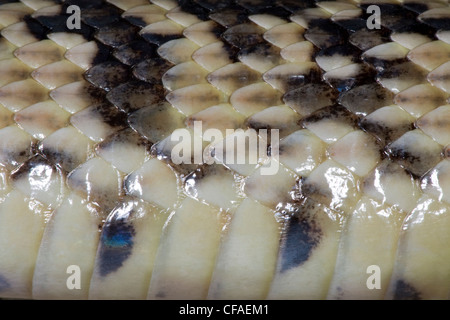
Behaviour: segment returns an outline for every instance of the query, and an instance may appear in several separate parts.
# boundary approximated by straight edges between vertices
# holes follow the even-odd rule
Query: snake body
[[[447,0],[415,1],[213,0],[0,0],[0,298],[36,299],[449,299],[450,293],[450,10]],[[213,163],[173,161],[174,135],[189,132],[191,140],[184,142],[187,150],[199,146],[203,152],[211,142],[205,136],[209,128],[223,136],[221,143],[237,138],[244,130],[254,129],[267,144],[258,149],[257,163],[234,163],[222,157]],[[278,138],[262,135],[263,131],[277,129]],[[268,165],[276,165],[276,174],[263,174]]]

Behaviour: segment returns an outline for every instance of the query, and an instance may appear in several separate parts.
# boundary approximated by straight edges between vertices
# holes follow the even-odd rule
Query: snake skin
[[[450,298],[450,8],[447,1],[435,1],[191,0],[40,0],[0,1],[0,297],[34,299],[444,299]],[[185,127],[192,133],[193,145],[207,146],[193,126],[199,120],[205,129],[279,129],[279,159],[268,151],[257,164],[177,164],[171,159],[172,135]],[[381,8],[381,28],[368,29],[371,3]],[[73,15],[66,10],[74,4],[81,9],[80,28],[69,29],[67,22]],[[276,161],[280,168],[275,175],[262,175],[263,164]],[[81,275],[77,287],[73,277],[77,272]]]

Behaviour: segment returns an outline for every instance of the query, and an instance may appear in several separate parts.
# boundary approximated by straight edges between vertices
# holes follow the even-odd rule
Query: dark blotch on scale
[[[409,10],[414,12],[418,14],[420,14],[430,9],[428,5],[426,3],[422,3],[416,2],[415,1],[411,2],[405,1],[403,4],[403,6]]]
[[[353,46],[348,44],[343,44],[325,48],[325,49],[321,50],[317,53],[316,57],[331,57],[335,55],[343,56],[351,58],[352,62],[356,62],[360,61],[360,56],[362,52]]]
[[[29,15],[28,15],[23,18],[23,22],[25,23],[27,27],[29,32],[37,39],[42,40],[46,39],[46,36],[48,32],[48,29],[46,28],[37,21],[34,19]]]
[[[281,59],[280,54],[280,49],[277,47],[267,42],[263,42],[259,43],[253,44],[246,46],[247,45],[242,45],[240,50],[237,56],[239,60],[246,56],[250,56],[255,57],[263,61],[270,61],[273,65],[278,65]]]
[[[390,32],[387,28],[381,27],[381,29],[375,29],[371,30],[366,28],[363,28],[353,33],[349,37],[349,42],[361,50],[366,51],[378,45],[385,43],[391,42],[390,36]]]
[[[76,5],[80,7],[82,10],[85,9],[101,8],[103,4],[104,5],[109,6],[109,4],[105,4],[105,1],[103,0],[65,0],[64,3],[68,6],[72,5]]]
[[[179,6],[182,11],[195,15],[197,18],[204,21],[209,19],[208,14],[209,16],[209,11],[203,7],[191,0],[177,0]]]
[[[96,150],[102,150],[107,149],[114,148],[115,144],[120,143],[142,147],[144,147],[149,152],[151,147],[151,143],[146,139],[142,137],[135,131],[131,128],[127,128],[118,131],[105,138],[103,141],[96,145]]]
[[[107,99],[119,109],[127,113],[137,110],[146,106],[156,104],[165,100],[165,91],[162,85],[148,83],[143,81],[136,80],[132,80],[128,82],[120,85],[111,90],[107,95]]]
[[[96,1],[100,3],[93,1],[91,3],[80,5],[81,9],[81,20],[86,24],[97,29],[107,26],[120,20],[121,14],[121,10],[114,6],[109,4],[102,1]]]
[[[301,10],[309,8],[313,8],[316,7],[316,1],[312,0],[303,0],[301,1],[297,0],[277,0],[276,3],[280,6],[289,11],[292,13],[295,13]]]
[[[284,103],[302,115],[308,115],[324,107],[331,106],[335,104],[338,97],[338,92],[331,87],[326,84],[322,83],[310,83],[296,89],[286,92],[283,98]]]
[[[394,298],[394,300],[420,300],[421,298],[420,292],[419,292],[412,286],[406,282],[402,280],[397,280],[395,287]]]
[[[287,220],[283,234],[282,234],[280,250],[280,264],[279,268],[280,272],[284,272],[292,268],[298,267],[308,260],[314,250],[320,242],[322,234],[321,230],[314,218],[315,205],[312,200],[304,199],[302,201],[296,202],[286,210],[290,216]],[[281,212],[282,214],[286,214],[286,212]]]
[[[397,139],[405,133],[409,131],[414,129],[414,123],[407,122],[403,123],[396,123],[394,127],[389,126],[385,123],[380,121],[373,121],[367,118],[363,118],[360,122],[359,125],[361,129],[373,135],[384,145],[385,145]]]
[[[365,64],[359,64],[359,69],[355,75],[349,75],[342,78],[340,74],[335,77],[327,77],[326,80],[327,83],[338,91],[342,93],[347,91],[357,86],[365,84],[371,82],[376,73],[374,69],[369,66]]]
[[[249,49],[256,45],[264,42],[263,34],[265,32],[263,28],[253,23],[248,23],[240,24],[229,28],[228,30],[223,33],[222,38],[232,45],[241,49]]]
[[[349,32],[352,33],[362,29],[367,29],[367,18],[364,18],[362,13],[358,16],[354,16],[348,17],[342,16],[334,17],[332,21]]]
[[[100,117],[101,121],[107,124],[112,127],[119,129],[124,129],[127,125],[127,114],[121,111],[113,105],[107,102],[105,102],[98,105],[89,107],[91,112],[94,117]]]
[[[234,3],[234,0],[194,0],[194,2],[206,9],[212,12],[219,10],[224,9],[228,7]]]
[[[68,173],[72,171],[74,169],[80,164],[79,160],[73,157],[73,155],[68,152],[61,152],[59,149],[58,151],[51,148],[45,148],[41,146],[41,150],[40,151],[42,155],[52,163],[54,164],[63,170],[63,172]]]
[[[446,30],[450,30],[450,20],[448,16],[440,18],[421,18],[420,20],[430,26],[436,29]]]
[[[409,81],[410,85],[419,84],[425,82],[427,77],[428,71],[414,63],[410,61],[396,64],[388,68],[382,70],[377,73],[376,79],[377,81],[385,79],[398,79],[398,81]]]
[[[277,5],[275,0],[237,0],[236,2],[241,6],[248,10],[250,15],[259,14],[268,14],[282,18],[289,21],[289,17],[292,13],[287,9]]]
[[[336,24],[331,21],[327,19],[315,19],[310,21],[307,29],[304,34],[304,37],[311,42],[320,49],[324,49],[332,46],[345,44],[347,42],[348,36],[347,32]]]
[[[115,49],[112,55],[121,62],[129,66],[134,65],[144,60],[149,59],[157,55],[155,46],[143,40],[135,40],[135,41],[125,44]]]
[[[103,27],[97,31],[94,37],[99,41],[106,45],[116,48],[120,47],[122,45],[130,43],[138,37],[137,33],[141,29],[123,20],[119,21]]]
[[[241,24],[249,22],[247,9],[246,10],[241,7],[236,5],[232,5],[222,10],[216,11],[209,15],[210,19],[227,28]]]
[[[350,112],[344,107],[338,104],[329,107],[325,107],[316,111],[310,115],[300,120],[299,124],[304,126],[310,124],[308,123],[313,123],[318,122],[325,119],[330,120],[341,122],[354,127],[355,129],[357,128],[358,118],[357,116]]]
[[[12,172],[10,176],[12,181],[18,180],[22,178],[27,175],[36,174],[33,172],[45,172],[47,168],[51,171],[55,171],[57,169],[48,160],[41,155],[38,154],[33,156],[22,164]],[[37,171],[33,169],[40,167]]]
[[[133,245],[133,239],[135,235],[135,230],[132,224],[126,221],[131,213],[126,213],[126,217],[123,217],[124,212],[122,207],[114,210],[104,225],[102,230],[101,241],[101,245],[99,255],[99,272],[101,276],[105,276],[119,269],[132,253]]]
[[[95,65],[88,70],[84,75],[85,79],[97,87],[104,90],[108,92],[115,87],[129,80],[131,76],[129,72],[129,68],[125,65],[117,61],[110,60],[105,62]]]
[[[355,114],[365,116],[378,109],[382,107],[387,106],[393,104],[394,94],[377,83],[369,83],[358,86],[342,94],[338,99],[339,103]]]
[[[132,72],[135,77],[140,80],[150,83],[157,84],[161,84],[161,78],[169,69],[173,67],[172,63],[162,58],[158,57],[154,57],[154,58],[143,61],[133,67]]]
[[[395,32],[397,33],[401,33],[420,34],[426,36],[433,40],[435,39],[435,34],[436,30],[435,30],[431,27],[425,24],[421,23],[416,23],[418,24],[410,25],[406,25],[398,28]]]

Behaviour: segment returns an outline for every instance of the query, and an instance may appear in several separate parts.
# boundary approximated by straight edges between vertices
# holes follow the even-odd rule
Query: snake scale
[[[25,0],[0,2],[0,298],[30,299],[430,299],[450,298],[450,9],[447,0],[368,0],[323,1],[305,0]],[[255,162],[236,163],[218,153],[220,143],[236,140],[252,128],[259,143]],[[217,161],[210,163],[194,158],[195,148],[203,152],[213,145],[206,132],[219,136],[211,154]],[[173,148],[183,149],[184,161],[174,161]],[[240,142],[250,146],[251,135]],[[277,171],[264,174],[272,164]],[[263,135],[275,131],[277,136]]]

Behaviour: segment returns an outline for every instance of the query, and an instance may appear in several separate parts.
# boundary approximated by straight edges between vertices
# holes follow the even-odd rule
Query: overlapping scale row
[[[450,239],[447,231],[450,224],[450,123],[449,94],[450,15],[447,1],[302,1],[126,0],[88,1],[0,1],[0,214],[0,297],[86,299],[265,299],[447,299],[450,293]],[[216,155],[214,165],[197,160],[193,149],[208,150],[207,129],[214,129],[224,137],[216,145],[243,139],[243,129],[254,129],[260,134],[249,137],[250,141],[264,141],[270,148],[253,150],[257,163],[235,163]],[[191,163],[177,163],[171,155],[181,131],[190,133],[182,148],[192,151]],[[80,7],[81,28],[69,30],[66,24],[70,4]],[[381,28],[368,29],[368,7],[374,3],[381,10]],[[67,279],[70,266],[77,266],[82,273],[80,290],[69,290]],[[368,268],[375,266],[381,271],[380,289],[368,289]],[[264,172],[271,167],[278,168],[272,175]],[[277,136],[270,136],[271,129],[278,129]]]

